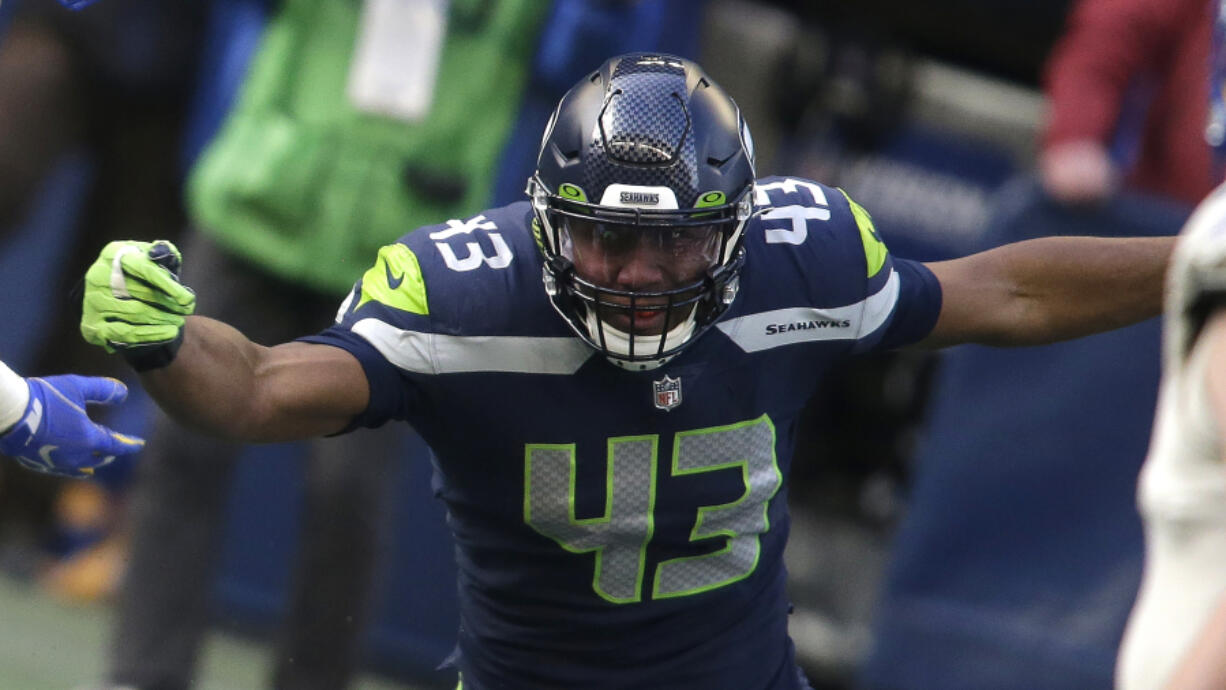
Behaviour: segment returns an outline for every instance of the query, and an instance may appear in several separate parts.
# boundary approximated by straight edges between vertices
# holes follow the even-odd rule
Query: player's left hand
[[[116,432],[91,420],[85,410],[86,404],[117,404],[126,399],[128,392],[124,383],[114,379],[73,375],[63,375],[43,378],[26,378],[31,396],[22,417],[13,428],[0,436],[0,453],[11,456],[24,466],[39,472],[75,478],[92,476],[95,469],[111,463],[118,457],[133,454],[143,448],[145,440]]]

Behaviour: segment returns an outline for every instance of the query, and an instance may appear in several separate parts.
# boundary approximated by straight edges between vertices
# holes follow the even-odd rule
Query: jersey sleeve
[[[941,287],[935,275],[922,263],[912,260],[892,258],[892,267],[899,280],[899,292],[892,316],[882,331],[876,349],[892,349],[914,344],[926,337],[935,326],[941,307]]]
[[[849,242],[863,250],[864,299],[860,302],[862,314],[858,322],[862,328],[858,334],[853,349],[856,353],[893,349],[913,344],[927,336],[935,326],[941,307],[941,291],[939,282],[931,271],[920,262],[896,257],[890,252],[875,226],[870,213],[840,188],[833,196],[836,201],[833,209],[836,219],[843,212],[844,204],[851,221],[845,225],[854,225],[854,231],[846,234],[859,237]],[[847,250],[860,259],[857,248]]]
[[[368,381],[370,398],[366,409],[351,421],[342,433],[361,427],[378,427],[390,420],[407,420],[421,392],[401,368],[388,359],[386,348],[380,348],[371,333],[393,333],[401,329],[429,329],[429,312],[424,278],[416,255],[410,247],[407,237],[380,249],[374,265],[363,274],[339,309],[335,324],[320,333],[304,337],[300,341],[327,345],[340,348],[352,354],[360,363]]]

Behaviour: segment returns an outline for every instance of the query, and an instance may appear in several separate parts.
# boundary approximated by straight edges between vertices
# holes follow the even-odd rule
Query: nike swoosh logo
[[[43,446],[39,449],[38,454],[45,464],[47,468],[54,468],[55,464],[50,456],[52,452],[58,449],[58,446],[48,444]]]
[[[405,278],[403,272],[398,278],[393,275],[389,265],[385,262],[385,272],[389,288],[395,290],[399,288]]]

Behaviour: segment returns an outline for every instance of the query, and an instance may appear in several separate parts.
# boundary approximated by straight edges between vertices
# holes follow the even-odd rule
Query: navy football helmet
[[[669,360],[709,328],[735,298],[744,257],[741,234],[753,210],[753,143],[738,107],[695,63],[675,56],[643,53],[618,56],[609,60],[564,95],[546,128],[535,173],[527,187],[535,217],[534,232],[544,258],[544,284],[554,306],[581,338],[624,369],[652,369]]]

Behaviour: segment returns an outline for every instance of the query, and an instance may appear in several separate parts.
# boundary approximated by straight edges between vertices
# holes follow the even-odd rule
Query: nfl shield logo
[[[667,411],[677,407],[682,401],[681,383],[679,379],[674,379],[666,375],[662,380],[653,382],[654,398],[655,407]]]

